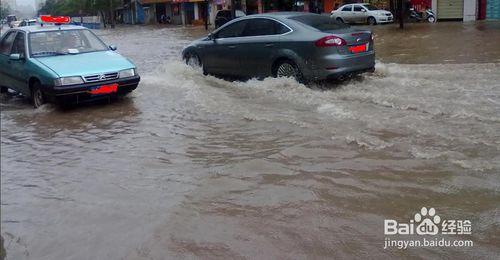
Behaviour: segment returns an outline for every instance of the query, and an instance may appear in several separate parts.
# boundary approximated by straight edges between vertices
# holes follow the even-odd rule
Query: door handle
[[[267,43],[266,42],[265,47],[272,47],[275,45],[272,43]]]
[[[237,47],[234,45],[229,45],[228,48],[230,49],[234,49]]]

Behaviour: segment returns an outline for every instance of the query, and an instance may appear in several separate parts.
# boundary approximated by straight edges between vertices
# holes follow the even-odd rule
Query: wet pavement
[[[128,97],[113,103],[88,105],[64,111],[48,104],[35,111],[23,98],[1,95],[1,170],[2,234],[9,259],[173,259],[184,258],[223,259],[314,259],[434,257],[493,259],[500,255],[500,34],[500,23],[471,23],[412,24],[402,33],[392,25],[375,26],[377,59],[376,72],[319,90],[314,85],[309,88],[288,79],[271,79],[230,82],[202,74],[184,65],[179,57],[182,46],[207,33],[201,28],[139,26],[97,31],[107,43],[118,45],[118,50],[138,64],[142,79],[138,90]],[[472,235],[463,237],[474,241],[473,248],[438,248],[384,249],[383,219],[409,220],[422,206],[433,207],[442,218],[472,220]]]

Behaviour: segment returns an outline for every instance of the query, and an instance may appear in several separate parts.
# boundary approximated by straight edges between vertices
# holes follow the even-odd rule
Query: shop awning
[[[173,3],[177,3],[190,2],[205,2],[205,0],[172,0]]]
[[[141,0],[140,2],[143,4],[147,4],[162,3],[172,2],[172,0]]]

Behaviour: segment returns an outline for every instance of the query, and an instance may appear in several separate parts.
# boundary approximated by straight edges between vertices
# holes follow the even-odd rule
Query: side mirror
[[[215,40],[215,36],[211,33],[209,33],[207,37],[208,40]]]
[[[21,54],[17,53],[15,54],[11,54],[9,57],[10,60],[16,61],[21,60]]]
[[[114,45],[110,45],[109,48],[110,50],[115,51],[117,50],[117,47]]]
[[[367,10],[365,9],[361,9],[362,12],[367,12]]]

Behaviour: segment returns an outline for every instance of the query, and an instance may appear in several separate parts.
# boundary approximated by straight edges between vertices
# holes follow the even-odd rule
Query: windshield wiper
[[[59,55],[65,55],[69,54],[64,52],[48,51],[44,51],[42,52],[38,52],[31,54],[34,56],[42,56]]]

